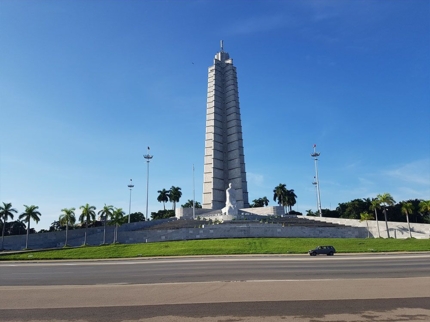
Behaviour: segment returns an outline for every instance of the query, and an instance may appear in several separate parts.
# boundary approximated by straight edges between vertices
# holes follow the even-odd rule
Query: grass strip
[[[119,244],[99,246],[90,246],[43,251],[27,252],[12,254],[0,254],[0,260],[47,260],[70,259],[97,259],[172,256],[220,255],[245,254],[305,254],[309,250],[319,245],[331,245],[335,247],[338,253],[383,252],[393,252],[430,251],[430,241],[419,239],[360,239],[318,238],[237,238],[235,239],[215,239],[180,241],[133,244]]]

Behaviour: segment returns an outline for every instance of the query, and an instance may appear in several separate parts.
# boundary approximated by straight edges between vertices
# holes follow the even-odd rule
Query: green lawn
[[[89,247],[70,248],[46,251],[38,251],[15,254],[0,254],[0,260],[37,260],[60,259],[95,259],[163,256],[217,255],[242,254],[305,254],[308,250],[320,245],[333,245],[339,253],[382,252],[415,251],[430,251],[430,240],[408,239],[404,240],[396,239],[365,239],[289,238],[244,238],[242,239],[216,239],[181,241],[165,242],[142,244],[121,244]]]

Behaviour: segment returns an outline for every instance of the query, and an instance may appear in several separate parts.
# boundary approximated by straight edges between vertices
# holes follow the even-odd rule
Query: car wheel
[[[311,256],[316,256],[318,254],[314,253],[310,253]]]
[[[335,255],[334,254],[333,252],[330,252],[326,255],[331,256]]]

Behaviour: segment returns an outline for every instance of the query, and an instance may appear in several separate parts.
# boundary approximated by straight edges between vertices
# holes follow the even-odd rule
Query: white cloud
[[[383,174],[396,179],[399,179],[405,182],[423,185],[430,185],[430,158],[426,158],[428,159],[419,160],[403,165],[395,169],[390,170],[383,173]]]

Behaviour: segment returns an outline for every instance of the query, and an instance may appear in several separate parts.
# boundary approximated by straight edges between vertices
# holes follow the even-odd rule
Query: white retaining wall
[[[355,219],[348,219],[338,218],[322,217],[306,216],[302,218],[306,218],[312,220],[319,221],[338,224],[351,226],[352,227],[363,227],[367,229],[366,222]],[[408,224],[405,222],[398,222],[388,221],[388,227],[389,233],[391,238],[405,239],[410,237],[409,235]],[[422,239],[426,239],[430,238],[430,224],[410,223],[412,236],[413,238]],[[377,225],[375,220],[371,220],[367,222],[369,228],[370,236],[375,238],[379,237]],[[380,237],[384,238],[388,237],[386,225],[384,220],[378,220],[379,227],[379,231]]]
[[[308,238],[363,238],[367,237],[367,229],[360,227],[322,227],[288,226],[284,227],[280,224],[241,223],[235,224],[231,223],[227,225],[204,225],[200,228],[188,228],[161,230],[149,229],[134,230],[126,226],[134,224],[126,224],[120,227],[118,231],[118,241],[121,243],[138,243],[182,240],[224,238],[263,237],[291,238],[295,237]],[[31,234],[29,237],[29,248],[33,249],[52,248],[63,247],[65,238],[65,232],[47,232],[49,233]],[[5,249],[10,250],[19,250],[25,248],[25,235],[5,236]],[[103,238],[103,227],[97,227],[88,229],[87,242],[90,245],[101,245]],[[84,238],[84,229],[70,231],[68,245],[76,247],[82,245]],[[109,226],[106,233],[106,243],[112,243],[113,239],[113,227]]]

